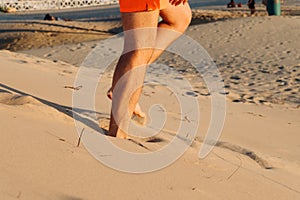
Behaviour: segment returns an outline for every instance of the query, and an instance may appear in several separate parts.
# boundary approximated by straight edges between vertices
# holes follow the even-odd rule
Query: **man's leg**
[[[155,61],[169,45],[181,35],[186,29],[190,23],[191,19],[191,10],[188,4],[186,3],[185,5],[181,4],[177,6],[171,5],[171,4],[166,8],[160,11],[160,15],[163,19],[163,21],[159,23],[158,27],[162,29],[158,30],[156,41],[156,46],[152,55],[149,63],[151,63]],[[138,103],[135,108],[133,113],[138,116],[141,117],[145,117],[145,115],[142,111]],[[112,96],[112,92],[111,88],[108,92],[108,96],[111,100]]]
[[[154,11],[129,13],[122,13],[122,18],[123,28],[125,32],[124,39],[125,37],[124,46],[124,53],[119,60],[114,73],[112,87],[113,94],[112,103],[112,110],[109,131],[109,135],[121,138],[126,138],[131,116],[135,108],[141,93],[141,86],[143,83],[146,70],[146,66],[149,62],[153,53],[153,48],[148,48],[155,46],[157,31],[157,22],[159,14],[158,10]],[[139,87],[136,91],[132,91],[137,84]],[[133,92],[131,97],[128,100],[128,93]],[[118,86],[117,90],[119,91],[115,95],[115,87]],[[147,49],[143,49],[143,47],[148,47]],[[117,83],[121,80],[121,84]],[[128,105],[123,105],[128,103]]]
[[[159,23],[158,27],[163,29],[158,30],[157,35],[150,30],[149,34],[141,34],[131,37],[125,38],[125,47],[133,40],[148,40],[149,43],[154,42],[155,49],[143,50],[139,50],[125,54],[120,59],[116,68],[114,75],[112,89],[113,90],[118,80],[127,72],[138,66],[152,63],[160,56],[164,49],[180,36],[185,31],[189,24],[191,19],[191,11],[188,4],[181,4],[177,6],[170,5],[165,9],[162,10],[158,13],[158,11],[134,13],[122,13],[123,30],[125,31],[137,28],[152,27],[156,27],[157,25],[158,14],[163,18],[163,21]],[[132,96],[129,102],[129,115],[134,112],[139,115],[144,115],[137,103],[141,93],[141,86]],[[111,113],[111,118],[109,131],[109,135],[122,138],[126,138],[126,133],[120,129],[113,116]],[[124,102],[119,97],[117,101],[113,101],[113,108],[116,108],[117,112],[123,112],[118,110],[119,104]],[[142,76],[133,76],[134,79],[138,78],[140,80],[131,80],[133,81],[143,83],[146,68],[145,68]],[[127,125],[125,125],[125,129],[127,129]]]

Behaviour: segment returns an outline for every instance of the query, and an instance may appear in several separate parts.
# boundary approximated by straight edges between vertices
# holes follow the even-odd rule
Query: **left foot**
[[[140,106],[138,102],[137,104],[134,111],[133,110],[133,114],[132,119],[142,125],[145,125],[146,123],[146,114],[142,111]],[[107,96],[111,101],[112,97],[112,92],[111,88],[110,88],[107,93]]]

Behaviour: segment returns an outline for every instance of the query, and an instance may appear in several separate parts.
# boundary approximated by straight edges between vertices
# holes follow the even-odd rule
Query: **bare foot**
[[[146,123],[146,114],[142,111],[140,106],[138,102],[137,104],[134,111],[133,110],[133,114],[132,119],[138,123],[142,125],[145,125]],[[110,88],[107,92],[107,96],[111,101],[112,97],[112,89]]]
[[[110,124],[108,135],[114,137],[123,139],[127,139],[127,134],[120,129],[119,128],[116,124]]]

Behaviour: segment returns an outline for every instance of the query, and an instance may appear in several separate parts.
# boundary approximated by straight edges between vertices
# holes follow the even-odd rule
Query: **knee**
[[[181,17],[180,21],[176,22],[179,24],[177,24],[177,28],[179,32],[184,32],[187,28],[191,22],[192,17],[192,13],[191,10],[187,10]]]
[[[192,13],[190,9],[187,9],[183,11],[185,12],[181,12],[179,17],[177,19],[166,21],[169,25],[173,27],[173,29],[179,32],[183,33],[187,28],[191,22],[192,17]]]

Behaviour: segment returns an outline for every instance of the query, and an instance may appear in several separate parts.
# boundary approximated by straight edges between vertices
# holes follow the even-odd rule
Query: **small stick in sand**
[[[81,146],[80,145],[81,139],[85,128],[83,128],[80,135],[78,140],[77,147]]]
[[[84,86],[81,85],[76,87],[70,86],[64,86],[64,88],[66,88],[75,90],[79,90]]]

